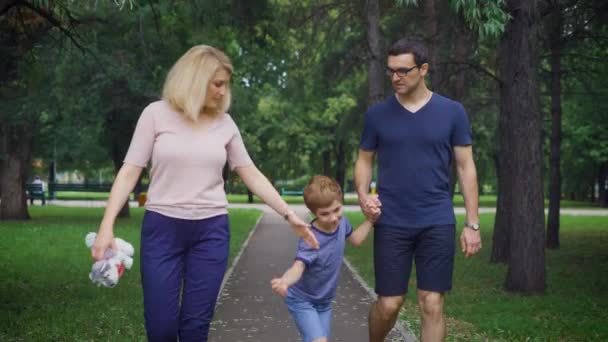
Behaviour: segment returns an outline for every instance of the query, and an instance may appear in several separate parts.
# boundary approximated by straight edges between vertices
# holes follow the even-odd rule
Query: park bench
[[[302,196],[303,194],[303,190],[292,190],[281,187],[280,191],[281,195]]]
[[[43,184],[39,183],[30,183],[26,184],[26,189],[27,197],[30,201],[31,204],[33,204],[34,199],[37,198],[41,199],[42,205],[45,205],[46,202],[45,197],[45,193],[43,190]]]

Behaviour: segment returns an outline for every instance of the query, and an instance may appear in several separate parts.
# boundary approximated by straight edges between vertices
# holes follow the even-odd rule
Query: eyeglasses
[[[392,78],[395,73],[396,73],[399,78],[407,76],[408,73],[414,69],[419,68],[419,67],[420,66],[416,65],[415,66],[408,68],[401,68],[393,69],[387,66],[386,69],[386,75]]]

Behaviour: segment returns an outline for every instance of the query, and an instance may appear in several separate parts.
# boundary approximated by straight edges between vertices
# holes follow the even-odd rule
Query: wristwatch
[[[480,227],[480,224],[478,223],[473,223],[465,222],[464,225],[465,227],[473,229],[475,231],[479,231]]]
[[[289,221],[289,217],[293,214],[294,214],[296,213],[292,210],[288,210],[283,216],[283,218],[287,221]]]

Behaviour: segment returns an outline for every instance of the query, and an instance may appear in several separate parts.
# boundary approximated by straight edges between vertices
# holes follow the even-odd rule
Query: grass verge
[[[28,221],[2,221],[0,227],[0,271],[2,278],[0,285],[0,341],[146,341],[143,318],[143,304],[139,271],[139,251],[140,231],[143,209],[131,209],[131,218],[118,220],[114,234],[134,244],[136,254],[133,268],[125,273],[117,287],[112,289],[95,287],[88,278],[92,262],[89,251],[84,244],[84,238],[87,232],[96,231],[103,213],[103,208],[67,208],[50,206],[29,208],[32,219]],[[260,210],[230,210],[231,238],[230,249],[231,260],[237,253],[260,215]]]
[[[526,296],[504,292],[503,285],[507,270],[507,265],[489,263],[492,246],[492,229],[494,222],[494,214],[481,215],[483,248],[479,255],[466,260],[458,250],[455,260],[453,289],[446,297],[445,309],[448,326],[448,341],[604,341],[608,340],[608,267],[608,217],[561,216],[561,249],[546,251],[547,279],[547,292],[542,296]],[[349,246],[346,251],[347,258],[358,270],[367,283],[373,288],[374,284],[373,269],[373,236],[368,239],[360,249]],[[415,296],[415,271],[413,271],[409,286],[411,290],[401,317],[409,323],[418,337],[420,332],[419,314]],[[346,213],[354,227],[364,219],[360,213]],[[457,216],[458,222],[463,223],[463,216]],[[457,238],[461,234],[458,227]]]

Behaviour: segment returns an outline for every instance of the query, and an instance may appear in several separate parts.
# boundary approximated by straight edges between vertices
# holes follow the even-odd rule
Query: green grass
[[[117,287],[112,289],[95,287],[88,278],[92,263],[90,252],[83,243],[87,232],[96,231],[103,212],[102,208],[35,207],[29,208],[32,219],[28,221],[3,221],[0,225],[0,273],[2,277],[0,284],[0,341],[145,341],[142,297],[139,270],[139,252],[140,230],[143,209],[131,209],[132,218],[118,220],[114,234],[132,243],[136,251],[134,267],[125,273]],[[240,210],[230,210],[231,239],[230,258],[234,257],[261,214],[258,210]]]
[[[505,292],[502,288],[508,266],[489,263],[494,215],[481,215],[483,248],[479,255],[466,259],[458,251],[455,261],[453,290],[447,295],[445,308],[448,325],[448,341],[608,341],[608,262],[608,217],[561,216],[561,249],[546,251],[547,273],[547,290],[544,296],[524,296]],[[370,286],[374,286],[372,257],[372,236],[359,250],[349,246],[346,251],[346,255]],[[420,327],[419,315],[414,292],[410,290],[401,318],[407,321],[418,336]],[[364,218],[358,213],[347,213],[354,226]],[[410,289],[416,289],[414,271],[410,283]],[[458,222],[464,222],[461,215]]]
[[[66,200],[106,200],[110,193],[96,192],[57,192],[56,195],[57,199]],[[561,208],[572,208],[591,209],[595,208],[600,209],[596,204],[587,202],[580,201],[562,200],[561,203]],[[481,195],[479,201],[479,206],[493,208],[496,206],[496,195]],[[248,198],[247,195],[235,194],[229,194],[227,195],[229,203],[247,203]],[[303,204],[304,202],[302,196],[283,196],[283,198],[287,203],[294,204]],[[464,202],[462,196],[458,194],[454,196],[454,206],[459,207],[464,207]],[[351,197],[345,199],[345,204],[350,205],[357,205],[358,203],[356,198],[349,198]],[[260,198],[254,195],[254,203],[263,203]],[[545,207],[548,207],[548,200],[545,200]]]

